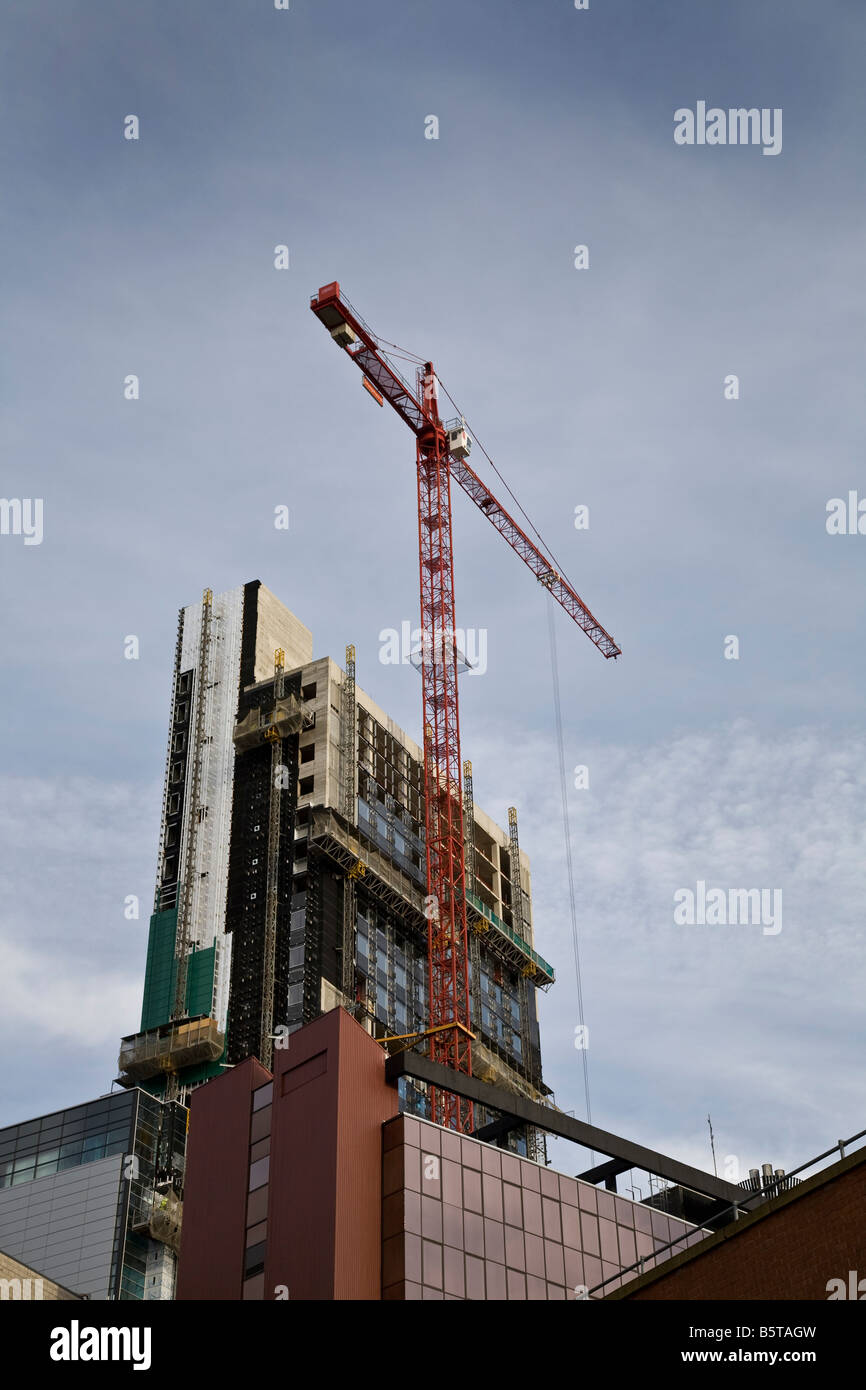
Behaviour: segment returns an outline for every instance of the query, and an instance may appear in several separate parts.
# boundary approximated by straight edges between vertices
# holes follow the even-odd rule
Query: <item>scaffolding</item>
[[[207,696],[210,684],[210,670],[213,594],[209,588],[203,594],[196,680],[194,732],[190,753],[192,769],[188,782],[187,830],[175,949],[177,968],[172,1019],[182,1019],[187,1011],[186,996],[189,956],[194,934],[194,922],[197,897],[200,827],[204,818],[201,796],[204,781],[208,744],[205,737]]]
[[[356,780],[357,752],[357,712],[355,678],[355,646],[349,643],[345,651],[346,668],[341,693],[341,715],[340,730],[341,812],[348,826],[353,827],[357,819]],[[341,992],[349,1005],[354,1006],[356,993],[356,970],[355,947],[357,912],[355,881],[364,868],[359,857],[349,868],[343,881],[342,921],[340,971]]]
[[[509,807],[508,812],[509,842],[509,865],[510,871],[512,924],[516,933],[522,938],[525,934],[519,846],[517,812],[515,807]]]
[[[475,820],[472,763],[467,759],[463,765],[464,838],[465,879],[467,892],[476,893],[475,864]]]
[[[271,1070],[273,1051],[273,1027],[279,872],[280,824],[282,771],[282,747],[278,724],[272,723],[264,731],[271,748],[268,836],[267,843],[267,874],[265,924],[263,951],[261,1018],[259,1057],[263,1066]],[[274,656],[274,706],[276,711],[284,697],[285,650],[277,649]]]
[[[159,866],[154,901],[154,913],[174,908],[177,904],[177,880],[163,887],[164,868],[169,835],[168,822],[169,805],[172,794],[170,779],[171,766],[174,759],[174,743],[180,694],[184,615],[182,608],[178,615],[171,714],[167,747],[161,825],[161,838],[159,856]]]
[[[525,932],[525,925],[517,811],[515,807],[508,807],[510,881],[511,885],[511,911],[513,930],[523,939]],[[520,973],[519,990],[522,1035],[530,1038],[533,1022],[537,1023],[534,989],[531,984],[537,972],[537,967],[533,959],[529,959],[522,965]],[[539,1162],[546,1162],[546,1139],[543,1132],[533,1127],[526,1127],[527,1155]],[[530,1042],[525,1060],[527,1077],[533,1091],[538,1095],[536,1088],[540,1079],[537,1052]]]
[[[356,822],[356,807],[357,717],[355,671],[355,646],[346,645],[345,654],[346,669],[341,691],[340,756],[341,786],[341,812],[350,825]]]
[[[222,1056],[225,1038],[215,1019],[204,1016],[187,1022],[171,1022],[149,1031],[128,1036],[122,1039],[119,1057],[122,1084],[135,1085],[161,1074],[175,1075],[180,1069],[208,1062],[215,1062]]]

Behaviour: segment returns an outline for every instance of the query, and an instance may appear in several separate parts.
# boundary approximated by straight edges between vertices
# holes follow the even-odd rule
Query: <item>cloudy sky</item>
[[[463,679],[461,724],[479,803],[500,820],[513,802],[532,864],[537,946],[559,974],[542,1007],[546,1075],[562,1107],[585,1115],[584,1072],[573,1029],[586,1023],[593,1122],[706,1167],[711,1112],[719,1157],[791,1167],[862,1127],[864,824],[864,535],[828,536],[826,503],[866,485],[863,457],[863,8],[856,0],[594,1],[584,13],[567,1],[293,0],[285,13],[268,1],[6,0],[3,51],[3,496],[44,499],[43,543],[0,534],[3,729],[0,890],[0,1124],[92,1097],[112,1082],[118,1038],[138,1025],[157,836],[177,608],[200,597],[260,577],[313,629],[317,657],[357,644],[359,682],[417,738],[420,694],[414,670],[379,663],[379,632],[418,619],[414,452],[406,427],[371,402],[308,309],[310,293],[334,277],[380,335],[430,358],[487,450],[623,656],[608,663],[561,611],[556,620],[566,768],[588,767],[589,789],[568,788],[585,1014],[577,1006],[545,593],[462,494],[454,500],[459,624],[486,631],[488,671]],[[783,147],[675,145],[674,111],[698,105],[782,109]],[[722,889],[782,890],[783,927],[676,925],[673,894],[701,881]],[[125,921],[123,902],[139,894],[143,919]],[[290,531],[273,528],[276,506],[290,507]],[[123,399],[127,375],[140,377],[140,400]],[[290,247],[290,269],[274,269],[276,245]],[[128,634],[140,638],[139,661],[122,656]],[[123,139],[127,115],[139,116],[140,139]],[[575,506],[589,507],[589,530],[574,529]],[[575,246],[589,247],[589,268],[575,269]]]

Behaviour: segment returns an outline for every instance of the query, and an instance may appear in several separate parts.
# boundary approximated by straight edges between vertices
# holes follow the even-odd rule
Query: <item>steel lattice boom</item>
[[[460,1072],[471,1074],[467,933],[458,694],[450,482],[444,429],[439,421],[432,364],[427,364],[420,375],[423,397],[429,409],[429,425],[417,435],[417,473],[421,615],[421,664],[424,726],[426,851],[428,906],[428,977],[429,1027],[442,1029],[430,1036],[431,1057]],[[434,1120],[467,1133],[472,1127],[472,1105],[449,1093],[435,1093],[431,1106]]]
[[[434,368],[428,361],[419,371],[413,388],[342,293],[336,281],[314,294],[310,307],[364,374],[365,384],[380,405],[385,398],[416,436],[421,622],[428,921],[428,999],[431,1059],[471,1076],[471,1054],[464,849],[451,507],[451,479],[465,491],[554,597],[607,658],[619,656],[620,650],[572,588],[465,461],[469,448],[464,429],[448,430],[440,419]],[[431,1092],[432,1119],[465,1132],[472,1130],[472,1102],[439,1090]]]

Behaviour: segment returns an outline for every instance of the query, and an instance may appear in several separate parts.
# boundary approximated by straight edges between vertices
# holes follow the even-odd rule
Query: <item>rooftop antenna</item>
[[[714,1173],[717,1178],[718,1174],[716,1159],[716,1156],[714,1144],[714,1137],[710,1114],[708,1113],[707,1119],[709,1130],[712,1155],[713,1159]]]

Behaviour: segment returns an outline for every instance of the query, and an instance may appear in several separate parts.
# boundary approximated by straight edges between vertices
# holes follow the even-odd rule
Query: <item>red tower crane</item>
[[[451,479],[458,483],[577,624],[608,659],[621,651],[569,584],[499,502],[467,463],[472,443],[461,418],[444,425],[439,414],[437,384],[432,362],[418,368],[413,390],[370,329],[341,292],[339,282],[331,282],[313,295],[310,308],[365,375],[362,382],[380,405],[386,399],[415,435],[416,447],[421,615],[421,669],[423,693],[424,764],[428,939],[428,988],[431,1058],[464,1074],[471,1074],[471,1055],[462,794],[451,512]],[[463,1132],[472,1131],[472,1104],[447,1092],[431,1095],[432,1119]]]

